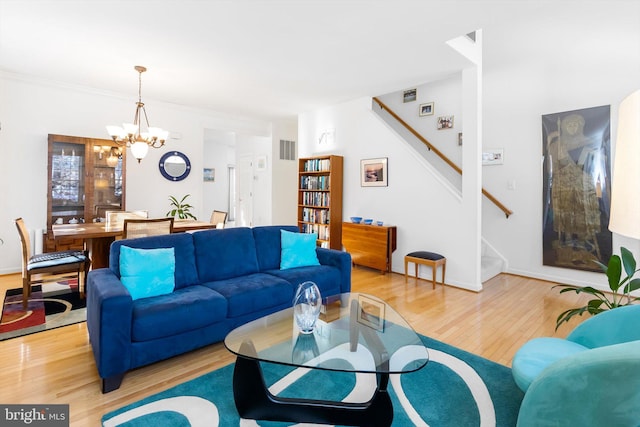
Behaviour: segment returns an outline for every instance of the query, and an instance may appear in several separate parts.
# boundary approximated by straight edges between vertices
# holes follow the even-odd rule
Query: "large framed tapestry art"
[[[608,227],[610,208],[610,106],[596,107],[551,114],[542,115],[543,161],[543,265],[593,271],[601,271],[594,259],[606,265],[612,253],[612,238]]]

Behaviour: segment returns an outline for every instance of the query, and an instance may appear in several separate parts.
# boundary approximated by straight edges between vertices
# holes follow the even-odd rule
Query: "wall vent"
[[[280,160],[296,160],[296,145],[295,141],[285,140],[280,139],[280,144],[280,157],[279,155]]]

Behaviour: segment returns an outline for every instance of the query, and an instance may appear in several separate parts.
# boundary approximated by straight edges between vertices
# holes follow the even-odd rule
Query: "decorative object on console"
[[[150,146],[154,148],[159,148],[163,146],[168,136],[169,132],[157,127],[150,127],[148,117],[145,109],[144,104],[141,100],[141,74],[147,70],[145,66],[135,66],[134,68],[139,74],[139,96],[133,123],[124,123],[123,127],[115,126],[107,126],[107,130],[113,141],[123,146],[130,147],[132,153],[139,163],[146,155]],[[142,132],[142,114],[146,124],[146,132]]]
[[[315,327],[316,322],[319,316],[322,303],[320,291],[315,283],[311,281],[307,281],[300,284],[297,289],[293,300],[294,316],[296,323],[302,334],[311,334]]]
[[[365,219],[364,218],[363,223],[367,225],[371,225],[373,223],[373,219]]]
[[[350,218],[352,222],[357,224],[361,222],[362,221],[362,217],[361,217],[354,216]]]

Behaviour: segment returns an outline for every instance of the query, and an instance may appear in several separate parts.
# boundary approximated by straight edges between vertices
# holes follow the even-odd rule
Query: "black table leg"
[[[236,361],[233,379],[233,388],[236,407],[242,418],[276,421],[321,423],[327,424],[357,426],[390,426],[393,418],[393,406],[387,390],[389,377],[388,373],[377,374],[378,382],[376,390],[370,401],[362,403],[351,403],[306,399],[280,398],[270,393],[264,381],[259,361],[239,356]]]

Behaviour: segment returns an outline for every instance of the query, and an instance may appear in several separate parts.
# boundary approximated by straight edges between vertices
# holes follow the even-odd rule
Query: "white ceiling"
[[[224,1],[198,0],[0,0],[0,70],[6,73],[91,88],[136,99],[138,80],[134,65],[145,65],[148,69],[142,80],[143,101],[157,100],[238,115],[271,118],[283,117],[361,97],[383,94],[441,78],[462,68],[466,62],[444,42],[481,28],[484,34],[484,71],[502,67],[524,55],[538,55],[553,64],[555,55],[574,55],[581,60],[615,61],[621,55],[640,55],[640,0],[495,0],[491,1],[471,0],[244,0]],[[630,38],[636,52],[617,49],[619,40]]]

